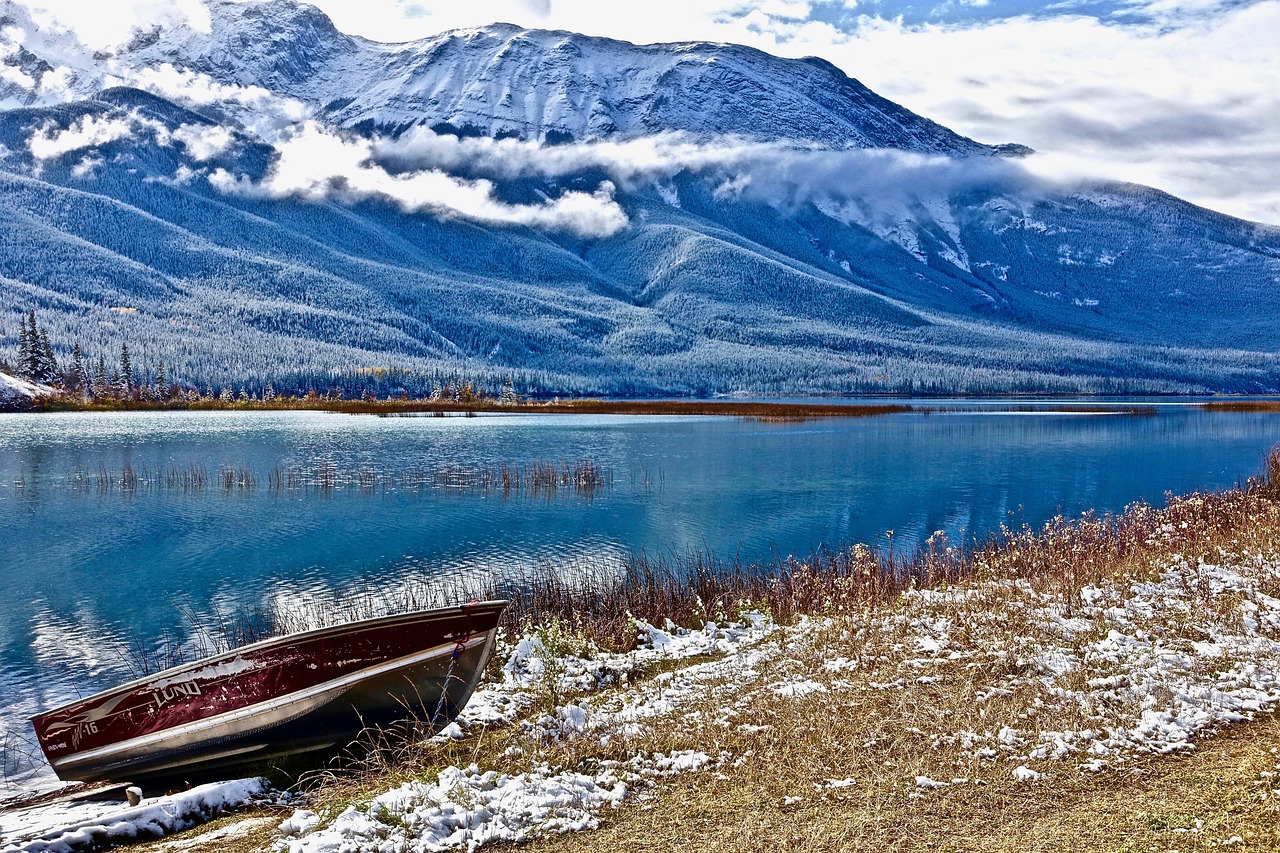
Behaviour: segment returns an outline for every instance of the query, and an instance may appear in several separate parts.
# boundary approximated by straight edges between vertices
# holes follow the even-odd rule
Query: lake
[[[493,577],[623,556],[635,550],[678,554],[705,549],[722,556],[766,559],[861,542],[909,549],[938,529],[958,540],[1090,509],[1114,512],[1139,499],[1160,503],[1166,493],[1230,486],[1258,472],[1265,451],[1280,441],[1280,414],[1208,412],[1187,404],[1156,404],[1150,414],[1058,412],[1046,404],[938,404],[935,412],[789,422],[707,417],[565,416],[377,417],[305,412],[244,412],[15,415],[0,417],[0,726],[6,774],[14,785],[45,772],[33,758],[27,716],[130,677],[130,653],[176,638],[213,613],[351,589]]]

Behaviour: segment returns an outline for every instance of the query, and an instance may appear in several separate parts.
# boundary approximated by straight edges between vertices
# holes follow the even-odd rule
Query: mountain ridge
[[[60,102],[0,111],[0,293],[13,312],[36,306],[56,338],[108,357],[128,336],[149,341],[141,359],[191,383],[374,382],[380,390],[454,371],[497,385],[515,375],[523,391],[644,394],[733,393],[1268,391],[1280,388],[1280,330],[1267,319],[1280,311],[1280,230],[1215,214],[1137,184],[1052,185],[1020,168],[1017,149],[977,144],[878,97],[824,61],[786,60],[731,45],[647,46],[504,26],[442,33],[414,54],[341,34],[313,6],[211,2],[213,33],[156,31],[85,67],[114,63],[112,86],[93,88],[88,73]],[[329,80],[354,62],[346,51],[378,51],[391,70],[342,105],[328,99]],[[727,131],[714,117],[747,101],[772,111],[766,124],[744,111]],[[296,11],[309,24],[280,35],[289,50],[257,38]],[[809,81],[826,105],[807,124],[794,116],[815,102],[791,80]],[[14,332],[0,317],[0,354]],[[395,382],[369,379],[374,368],[393,372]],[[609,227],[566,226],[605,217]],[[12,49],[2,62],[32,62]]]

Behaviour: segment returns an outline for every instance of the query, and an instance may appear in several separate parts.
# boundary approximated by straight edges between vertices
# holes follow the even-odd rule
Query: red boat
[[[492,651],[498,619],[507,601],[490,601],[372,619],[270,639],[173,668],[34,716],[31,720],[41,747],[59,778],[84,782],[184,778],[258,765],[301,753],[335,751],[349,744],[366,728],[383,727],[412,716],[440,727],[455,717],[470,697]]]

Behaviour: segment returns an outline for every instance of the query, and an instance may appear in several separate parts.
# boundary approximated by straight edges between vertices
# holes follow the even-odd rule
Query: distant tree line
[[[86,359],[78,340],[72,346],[69,358],[60,364],[47,329],[39,323],[34,308],[21,318],[16,363],[0,357],[0,371],[61,391],[68,396],[83,400],[107,400],[185,404],[217,402],[225,403],[271,401],[286,399],[366,400],[424,398],[466,403],[495,398],[500,402],[513,404],[529,393],[529,383],[508,374],[498,383],[491,374],[481,379],[465,377],[461,372],[446,373],[387,369],[353,369],[349,371],[331,371],[326,374],[300,373],[285,378],[226,383],[177,381],[161,360],[152,368],[136,368],[127,342],[120,345],[118,359],[99,354],[96,359]]]

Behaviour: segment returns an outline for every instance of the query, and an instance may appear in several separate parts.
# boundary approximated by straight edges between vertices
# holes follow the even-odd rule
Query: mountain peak
[[[342,34],[324,13],[310,5],[280,0],[210,0],[211,33],[168,33],[120,58],[136,67],[164,61],[208,74],[221,82],[259,85],[312,105],[330,121],[354,129],[395,134],[414,126],[446,126],[484,135],[583,141],[675,131],[703,138],[728,135],[760,140],[814,143],[835,147],[877,147],[956,155],[999,153],[997,149],[967,139],[880,97],[830,63],[817,58],[791,61],[740,45],[700,42],[643,45],[562,31],[529,29],[505,22],[452,31],[402,44],[384,44]]]

